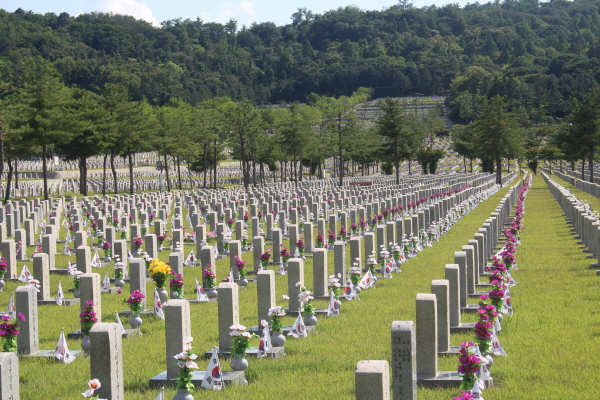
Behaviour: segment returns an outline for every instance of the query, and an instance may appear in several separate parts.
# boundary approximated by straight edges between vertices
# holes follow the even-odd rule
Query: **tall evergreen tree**
[[[67,142],[73,136],[68,127],[71,122],[65,112],[65,107],[68,100],[68,91],[62,82],[56,69],[47,61],[30,58],[23,63],[23,84],[11,98],[9,107],[12,118],[11,124],[19,131],[22,142],[30,148],[38,148],[41,152],[44,199],[48,199],[47,164],[47,159],[50,154],[49,150],[54,144]]]
[[[502,158],[516,158],[520,151],[522,139],[522,132],[518,127],[515,115],[506,111],[505,101],[505,97],[495,96],[487,102],[479,119],[469,127],[473,130],[474,138],[474,144],[480,159],[492,159],[496,165],[496,183],[501,185],[502,171]]]

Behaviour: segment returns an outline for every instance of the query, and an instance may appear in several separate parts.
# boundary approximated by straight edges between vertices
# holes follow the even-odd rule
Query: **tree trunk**
[[[110,161],[111,169],[113,177],[114,190],[114,194],[117,194],[118,192],[118,185],[117,174],[116,169],[114,163],[114,154],[112,150],[111,149],[110,157]]]
[[[218,162],[217,161],[217,139],[214,140],[213,155],[213,173],[214,185],[214,189],[217,189],[217,166]]]
[[[131,153],[129,153],[128,156],[129,172],[130,176],[129,178],[129,182],[130,188],[129,186],[130,191],[130,195],[133,195],[135,191],[134,183],[133,170],[133,158]]]
[[[256,165],[254,150],[252,152],[252,157],[253,161],[252,165],[253,173],[253,186],[256,186],[257,182]]]
[[[177,164],[178,182],[179,191],[180,190],[182,190],[181,170],[180,167],[180,156],[177,156],[176,160]]]
[[[42,154],[43,174],[43,182],[44,200],[48,200],[48,194],[47,175],[47,171],[46,152],[47,148],[46,143],[42,144]]]
[[[6,188],[4,203],[6,204],[10,197],[11,186],[13,169],[11,157],[8,157],[7,160],[8,168],[8,172]]]
[[[18,188],[19,181],[18,170],[18,158],[15,158],[14,176],[15,178],[15,188]]]
[[[103,197],[107,196],[106,195],[106,175],[107,163],[107,159],[108,155],[106,154],[104,155],[103,166],[103,177],[102,184],[103,182],[102,193]]]
[[[581,179],[583,181],[585,181],[585,154],[582,155]]]
[[[169,193],[171,191],[171,187],[169,174],[168,159],[166,154],[164,154],[164,166],[166,177],[167,185],[167,189]]]
[[[188,177],[190,182],[190,188],[193,189],[195,188],[194,179],[193,181],[192,172],[191,166],[189,162],[186,163],[188,173]]]
[[[466,160],[466,156],[463,156],[463,163],[464,169],[464,173],[467,174]]]
[[[502,170],[501,168],[502,164],[502,159],[499,157],[497,157],[496,160],[496,183],[500,185],[501,185],[502,179],[501,181],[502,175]]]
[[[394,163],[396,175],[396,185],[399,185],[400,183],[400,161],[398,153],[398,149],[397,142],[394,149]]]
[[[207,181],[208,157],[208,142],[205,142],[204,146],[203,159],[203,188],[206,189],[207,185]]]
[[[87,196],[87,167],[86,162],[87,158],[85,157],[81,157],[79,158],[80,180],[80,192],[83,196]]]
[[[589,153],[589,161],[588,161],[590,172],[590,177],[589,181],[592,183],[594,183],[594,169],[593,164],[594,164],[593,160],[594,156],[594,153],[593,148]]]
[[[265,179],[264,163],[260,163],[260,170],[261,184],[264,183]]]

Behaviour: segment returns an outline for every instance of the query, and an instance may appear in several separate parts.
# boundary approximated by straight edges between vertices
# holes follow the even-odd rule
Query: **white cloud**
[[[242,1],[236,4],[230,3],[225,3],[222,7],[222,11],[219,15],[219,20],[222,22],[227,22],[232,18],[240,20],[246,20],[249,16],[252,20],[256,17],[256,13],[253,8],[254,4],[252,1]],[[235,17],[240,14],[244,14],[237,18]]]
[[[128,15],[135,17],[137,19],[142,19],[150,23],[155,26],[160,26],[160,23],[151,10],[147,3],[143,3],[132,0],[105,0],[100,2],[88,1],[88,7],[90,11],[111,12],[115,14]],[[90,3],[95,4],[91,10]]]

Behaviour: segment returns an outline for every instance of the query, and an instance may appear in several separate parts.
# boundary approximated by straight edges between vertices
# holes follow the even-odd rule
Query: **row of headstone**
[[[550,191],[553,195],[563,211],[566,218],[572,226],[571,231],[579,238],[579,243],[583,245],[587,252],[591,253],[592,257],[598,258],[598,262],[591,265],[597,267],[600,263],[600,222],[595,214],[590,208],[588,204],[581,201],[567,189],[542,172],[541,174],[548,186]]]
[[[417,383],[426,386],[457,387],[463,378],[456,371],[438,371],[438,355],[458,352],[450,346],[450,334],[454,328],[473,330],[474,324],[461,324],[461,312],[467,305],[466,301],[468,295],[476,296],[475,287],[480,283],[478,279],[483,273],[483,269],[499,238],[495,233],[503,226],[516,199],[515,195],[523,185],[520,180],[501,201],[492,218],[485,223],[483,229],[459,251],[455,252],[455,264],[446,264],[445,269],[445,279],[433,280],[431,284],[431,294],[421,293],[416,295],[416,321],[392,321],[391,338],[392,363],[391,368],[391,386],[389,378],[389,365],[384,361],[372,360],[359,362],[356,369],[355,388],[357,399],[390,399],[390,388],[394,399],[417,399]],[[491,377],[486,384],[491,384]]]

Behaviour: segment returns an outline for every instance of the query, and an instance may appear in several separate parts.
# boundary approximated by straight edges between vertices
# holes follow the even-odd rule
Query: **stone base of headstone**
[[[141,333],[140,329],[129,329],[125,328],[124,331],[124,333],[122,335],[123,338],[135,337],[140,336],[142,335],[142,331]]]
[[[488,282],[480,282],[475,285],[477,286],[488,287],[492,285]]]
[[[473,331],[475,327],[475,323],[461,323],[460,325],[452,327],[450,327],[450,331],[452,334],[457,333],[464,333],[473,332]]]
[[[255,326],[249,329],[248,328],[248,332],[258,335],[262,332],[263,328],[258,326]],[[317,333],[316,326],[305,326],[306,331],[308,335],[313,335]],[[282,330],[282,334],[287,337],[287,336],[289,332],[292,328],[292,326],[288,325],[287,326],[283,326]]]
[[[67,268],[53,268],[49,269],[49,271],[50,274],[63,275],[70,275],[70,273]]]
[[[462,381],[462,377],[455,371],[439,371],[437,377],[433,378],[426,378],[417,376],[417,381],[420,386],[427,388],[454,388],[459,387]],[[490,377],[490,379],[484,381],[486,388],[492,387],[493,383],[493,378]]]
[[[124,329],[125,331],[122,335],[123,338],[139,336],[142,334],[139,330],[129,329]],[[67,334],[67,339],[79,340],[83,339],[83,335],[80,330],[78,330]],[[123,324],[128,326],[127,322],[125,321],[124,320]],[[70,350],[71,352],[78,351],[80,350]]]
[[[222,371],[222,380],[225,386],[231,385],[238,386],[247,385],[247,382],[245,378],[245,373],[242,371]],[[150,379],[149,385],[153,388],[168,387],[176,386],[176,378],[168,379],[167,376],[167,372],[165,371]],[[193,371],[191,381],[197,389],[201,389],[201,385],[205,375],[205,371]]]
[[[254,278],[247,278],[245,279],[249,282],[247,283],[254,282],[257,280]],[[221,282],[228,282],[228,279],[222,279]],[[234,279],[234,282],[237,283],[238,283],[239,279]],[[196,289],[194,289],[194,293],[197,293]]]
[[[130,278],[128,277],[126,278],[122,278],[123,281],[127,283],[128,282],[130,282]],[[111,283],[114,283],[115,282],[115,278],[111,278],[109,279]],[[151,280],[150,277],[149,280]]]
[[[590,268],[598,268],[600,267],[600,263],[592,263],[590,266]]]
[[[101,294],[118,294],[118,292],[120,288],[116,287],[110,287],[106,290],[101,291]]]
[[[272,347],[265,357],[271,358],[275,358],[276,359],[285,356],[284,347]],[[246,350],[246,358],[256,358],[258,354],[258,347],[251,347]],[[231,358],[232,356],[231,352],[227,351],[228,352],[221,352],[217,346],[217,350],[220,358]],[[205,358],[208,359],[212,356],[214,350],[210,350],[204,353]]]
[[[468,313],[477,313],[479,306],[478,304],[467,304],[467,306],[465,307],[461,307],[461,312]]]
[[[155,314],[154,309],[145,309],[147,310],[143,310],[140,312],[140,316],[146,316],[153,315]],[[129,318],[131,316],[131,312],[130,310],[126,310],[126,311],[119,312],[119,317],[125,317]]]
[[[78,298],[63,298],[62,305],[65,306],[79,305],[80,303],[80,299]],[[48,299],[40,300],[37,301],[38,305],[57,305],[56,303],[56,299],[52,298]]]
[[[477,298],[478,298],[483,295],[488,295],[489,292],[487,291],[476,291],[476,292],[468,294],[467,293],[468,297]]]
[[[41,357],[54,358],[55,356],[55,350],[41,350],[34,353],[29,354],[25,355],[21,355],[18,357]],[[83,358],[87,357],[84,351],[82,350],[69,350],[69,351],[74,358]]]
[[[460,353],[461,346],[449,346],[449,347],[448,351],[438,351],[438,355],[455,355]]]

